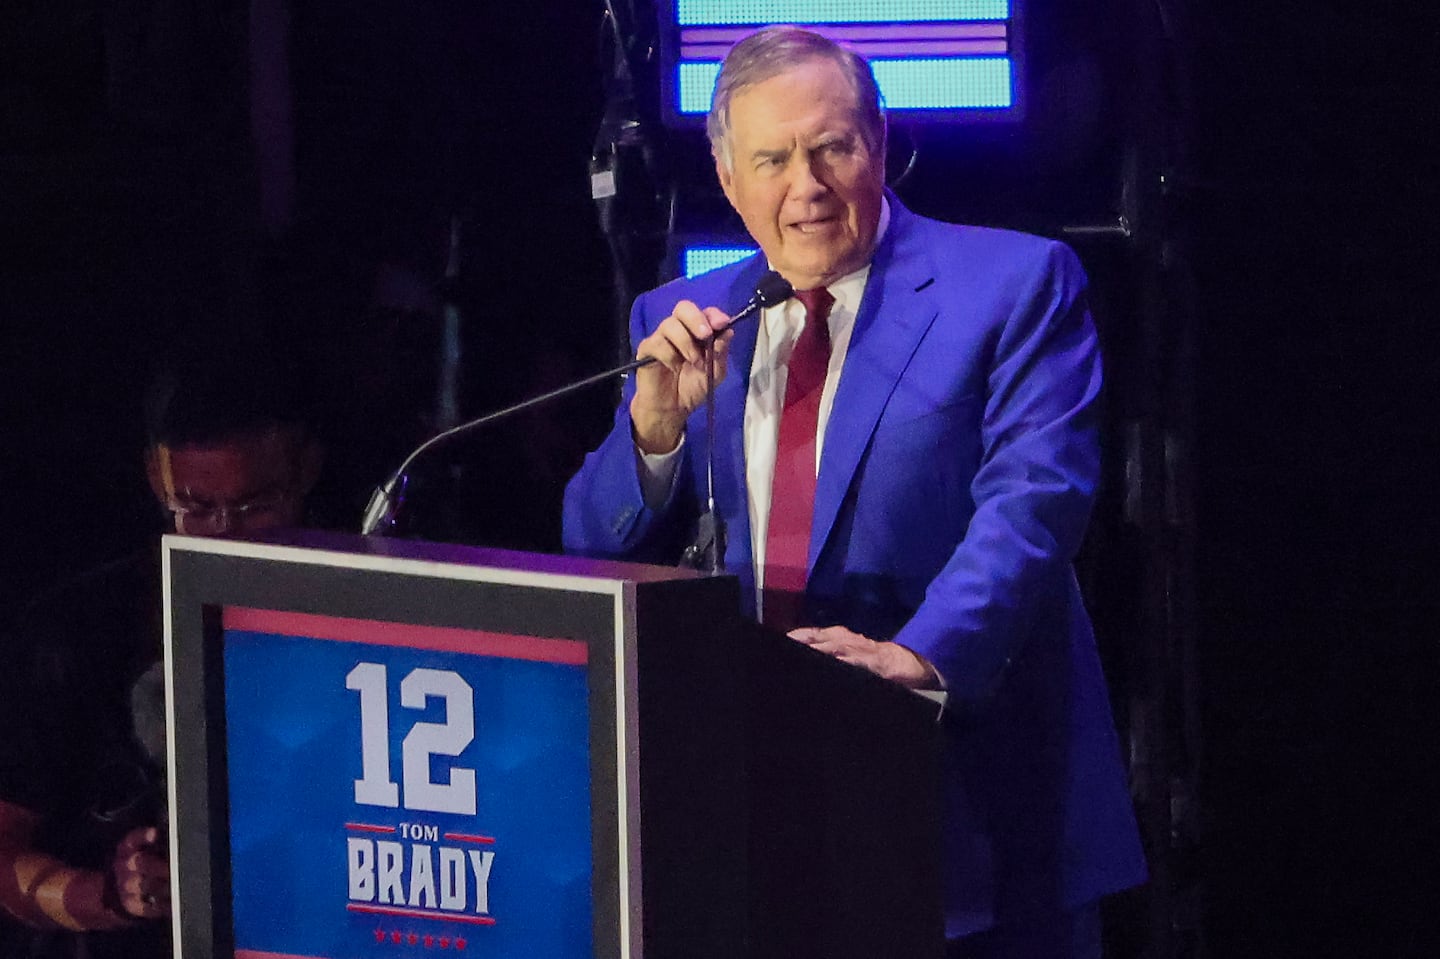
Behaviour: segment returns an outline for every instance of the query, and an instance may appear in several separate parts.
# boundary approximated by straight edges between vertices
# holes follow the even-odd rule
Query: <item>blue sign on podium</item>
[[[239,959],[379,957],[468,953],[496,957],[591,957],[593,953],[591,798],[586,642],[230,606],[223,610],[225,737],[228,756],[229,834],[235,956]]]

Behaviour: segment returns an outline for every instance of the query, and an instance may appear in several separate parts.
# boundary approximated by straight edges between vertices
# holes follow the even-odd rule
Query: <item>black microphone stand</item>
[[[363,535],[384,534],[394,528],[403,503],[409,468],[423,454],[455,437],[480,428],[495,421],[554,400],[615,377],[623,375],[655,361],[654,357],[645,357],[585,378],[458,425],[431,437],[410,453],[388,480],[374,490],[365,510],[360,531]]]
[[[454,438],[509,416],[565,396],[656,362],[655,357],[644,357],[592,375],[448,429],[427,440],[409,454],[391,476],[372,493],[362,519],[360,531],[363,535],[384,535],[395,528],[403,503],[409,468],[424,453]],[[793,287],[773,270],[762,276],[750,301],[732,317],[732,324],[764,308],[783,301],[792,295]],[[709,352],[708,422],[710,426],[707,449],[708,516],[718,525],[713,498],[713,369],[713,351]],[[709,560],[707,568],[717,572],[723,559],[723,544]],[[711,540],[724,538],[722,534]]]

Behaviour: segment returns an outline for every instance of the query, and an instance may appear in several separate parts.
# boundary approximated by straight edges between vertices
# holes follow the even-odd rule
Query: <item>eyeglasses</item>
[[[258,495],[237,503],[223,504],[182,503],[174,500],[167,501],[165,508],[173,516],[175,529],[179,532],[194,535],[212,535],[234,529],[251,526],[262,522],[279,520],[291,502],[291,495],[289,490],[277,490]]]

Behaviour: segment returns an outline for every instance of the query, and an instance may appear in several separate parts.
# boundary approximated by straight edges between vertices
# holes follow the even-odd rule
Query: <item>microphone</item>
[[[705,464],[706,508],[698,520],[695,539],[682,552],[681,565],[716,575],[722,573],[726,544],[726,528],[715,504],[714,489],[715,404],[715,359],[713,341],[707,343],[706,425]],[[770,270],[761,279],[751,300],[732,320],[738,320],[760,309],[783,302],[793,294],[793,286],[776,272]]]
[[[153,785],[158,809],[158,826],[168,827],[168,797],[166,779],[168,775],[164,661],[155,663],[135,681],[130,693],[130,707],[133,737],[147,759],[159,772],[159,781]]]
[[[393,473],[373,491],[362,518],[360,529],[362,535],[384,534],[395,527],[402,507],[409,468],[421,455],[453,438],[467,433],[509,416],[576,392],[587,387],[628,373],[656,362],[655,357],[644,357],[582,379],[450,428],[427,440],[410,453]],[[751,297],[741,309],[732,315],[732,325],[768,307],[782,302],[794,294],[792,285],[775,271],[767,271],[759,280]],[[713,401],[713,376],[709,400]]]
[[[778,304],[790,298],[794,292],[792,284],[774,270],[766,272],[759,280],[751,297],[744,307],[732,316],[732,324],[748,317],[758,311]]]

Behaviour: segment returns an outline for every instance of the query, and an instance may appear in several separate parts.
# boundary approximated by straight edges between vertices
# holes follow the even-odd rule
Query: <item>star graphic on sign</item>
[[[376,944],[383,943],[386,937],[386,933],[382,928],[377,928],[374,932]]]
[[[397,930],[393,930],[390,934],[391,942],[398,945],[402,940],[402,933]]]
[[[425,948],[431,948],[433,945],[435,937],[431,934],[425,934],[423,941]]]
[[[439,940],[440,948],[445,949],[449,948],[450,938],[443,935]]]
[[[462,937],[455,939],[455,945],[456,949],[461,950],[466,949],[467,941]]]
[[[408,936],[407,941],[409,945],[415,945],[419,941],[419,937],[416,933],[412,932]]]

